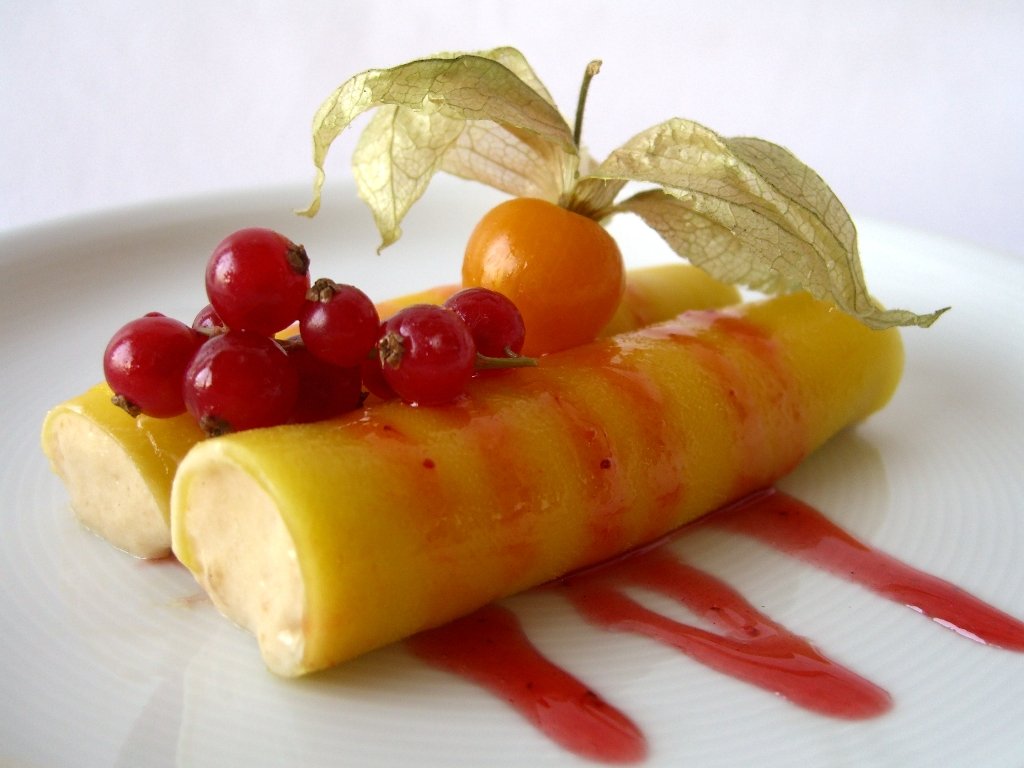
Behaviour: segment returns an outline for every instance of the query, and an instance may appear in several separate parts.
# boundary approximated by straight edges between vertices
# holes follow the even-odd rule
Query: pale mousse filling
[[[120,549],[140,558],[159,558],[170,554],[170,533],[167,521],[138,467],[119,441],[99,427],[90,418],[67,410],[54,415],[52,423],[47,431],[45,449],[54,470],[67,487],[72,509],[82,524]]]
[[[227,618],[255,634],[265,663],[275,673],[288,676],[300,674],[305,648],[303,629],[305,614],[305,590],[293,540],[282,519],[272,498],[252,476],[231,462],[214,458],[182,488],[174,489],[184,494],[184,507],[175,506],[183,513],[174,530],[174,549],[191,570],[214,604]]]

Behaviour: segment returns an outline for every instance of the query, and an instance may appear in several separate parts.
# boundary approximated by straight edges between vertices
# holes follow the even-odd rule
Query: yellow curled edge
[[[487,603],[644,544],[694,518],[777,480],[836,432],[883,406],[895,390],[903,365],[898,331],[874,331],[804,293],[720,311],[695,311],[661,324],[544,357],[539,366],[478,378],[463,398],[448,406],[422,409],[387,401],[343,420],[234,434],[197,444],[181,463],[171,494],[173,550],[226,616],[255,633],[265,665],[279,675],[294,676],[325,668],[431,626],[437,626]]]
[[[189,448],[204,437],[187,414],[170,419],[132,418],[109,402],[112,394],[104,383],[50,409],[42,426],[42,448],[68,492],[72,509],[82,523],[118,548],[140,558],[158,558],[170,555],[169,505],[170,489],[176,466]],[[714,280],[698,269],[681,263],[673,263],[629,272],[626,293],[607,334],[669,318],[684,309],[720,307],[739,301],[737,289]],[[460,286],[442,286],[379,303],[382,318],[414,303],[442,303]]]

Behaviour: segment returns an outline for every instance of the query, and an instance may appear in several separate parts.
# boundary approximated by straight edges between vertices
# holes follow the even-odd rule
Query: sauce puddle
[[[567,577],[547,587],[561,592],[579,614],[595,627],[647,636],[717,671],[779,695],[797,705],[821,715],[847,719],[866,719],[886,713],[893,703],[888,692],[820,653],[809,640],[794,634],[755,609],[742,595],[719,579],[682,561],[662,545],[651,547]],[[425,662],[475,683],[505,701],[554,742],[577,755],[606,763],[635,763],[647,756],[647,740],[631,719],[581,681],[545,657],[529,641],[513,611],[491,604],[464,618],[405,640],[408,648]],[[952,584],[907,565],[858,541],[809,505],[774,489],[712,514],[679,531],[672,539],[706,525],[752,537],[778,550],[906,606],[970,640],[1024,653],[1024,623],[989,605]],[[622,591],[629,586],[663,594],[709,622],[717,632],[679,622],[642,605]]]

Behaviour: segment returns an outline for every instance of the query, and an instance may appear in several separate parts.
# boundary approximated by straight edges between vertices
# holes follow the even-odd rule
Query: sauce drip
[[[801,706],[828,716],[859,719],[876,716],[890,709],[891,699],[885,691],[822,655],[807,641],[767,618],[724,582],[677,559],[663,547],[624,560],[607,573],[599,572],[566,582],[568,597],[585,618],[598,627],[628,631],[650,637],[718,671],[780,695]],[[674,599],[723,630],[722,635],[673,620],[647,608],[621,592],[619,586],[632,585],[652,590]]]
[[[794,634],[755,609],[742,595],[719,579],[684,562],[663,542],[560,580],[546,588],[560,591],[580,614],[598,628],[644,634],[717,671],[782,696],[797,705],[826,716],[858,720],[881,715],[892,706],[889,693],[823,655],[808,640]],[[538,653],[509,609],[491,604],[464,618],[408,639],[405,644],[422,660],[478,684],[508,702],[548,737],[577,755],[611,764],[641,761],[648,751],[645,737],[633,721],[576,678]],[[719,511],[679,531],[673,539],[707,525],[753,537],[796,558],[861,585],[883,597],[905,605],[965,637],[984,644],[1024,653],[1024,623],[948,582],[914,568],[857,540],[809,505],[773,489]],[[666,595],[710,623],[717,632],[685,624],[644,606],[622,591],[628,586]]]
[[[628,717],[606,702],[582,682],[541,655],[526,637],[514,613],[506,608],[492,604],[458,620],[408,639],[406,643],[413,653],[437,667],[445,669],[480,685],[506,701],[552,740],[578,755],[605,762],[624,763],[637,762],[647,755],[646,740],[639,729]]]
[[[770,490],[748,503],[723,510],[698,523],[721,527],[747,535],[835,575],[859,584],[892,601],[900,603],[969,639],[1010,650],[1024,652],[1024,623],[991,606],[951,583],[911,567],[888,555],[870,548],[841,529],[812,507],[784,493]]]

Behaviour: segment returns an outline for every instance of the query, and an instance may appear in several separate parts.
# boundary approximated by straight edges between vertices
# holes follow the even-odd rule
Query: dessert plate
[[[546,739],[500,699],[416,660],[402,645],[385,648],[318,676],[294,681],[277,679],[263,668],[253,639],[218,615],[184,570],[171,562],[143,563],[116,551],[76,524],[39,448],[39,425],[47,408],[101,379],[101,348],[113,330],[130,318],[153,309],[188,320],[205,301],[201,274],[208,254],[222,237],[241,226],[274,226],[308,247],[315,275],[353,282],[378,299],[457,279],[462,243],[475,220],[499,197],[474,185],[439,180],[406,220],[404,239],[379,256],[370,214],[346,186],[328,187],[321,216],[311,221],[291,215],[308,200],[305,188],[279,188],[127,209],[0,235],[0,315],[5,409],[0,448],[0,765],[33,768],[64,766],[522,766],[589,764]],[[1024,654],[986,646],[851,583],[738,535],[711,530],[685,538],[686,560],[727,582],[759,610],[890,694],[892,709],[869,720],[847,720],[818,715],[638,636],[595,630],[553,593],[533,592],[507,600],[536,646],[630,716],[647,738],[649,766],[1019,766],[1024,764]],[[1018,314],[1024,264],[978,248],[872,221],[859,223],[864,265],[873,290],[885,303],[918,311],[954,306],[931,330],[905,330],[907,366],[904,382],[889,408],[840,435],[779,485],[855,536],[908,564],[952,582],[1017,618],[1024,618],[1024,323]],[[635,221],[611,223],[631,265],[674,258]]]

